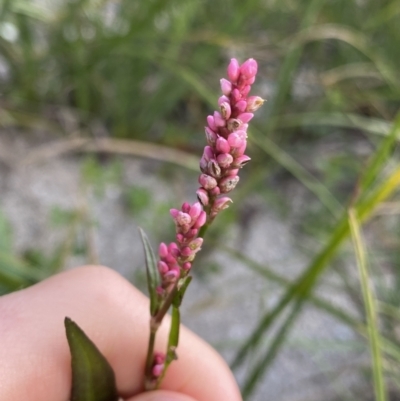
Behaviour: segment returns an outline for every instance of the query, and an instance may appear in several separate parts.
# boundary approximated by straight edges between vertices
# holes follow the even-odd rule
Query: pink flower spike
[[[239,76],[240,71],[240,67],[238,62],[237,59],[233,58],[232,58],[229,64],[227,69],[227,73],[229,80],[233,83],[235,83],[237,80]]]
[[[220,82],[221,86],[221,90],[223,94],[224,95],[229,96],[232,90],[232,83],[225,79],[221,79]]]
[[[203,206],[207,206],[209,202],[209,199],[207,191],[203,188],[199,188],[196,193],[197,195],[198,200]]]
[[[245,111],[248,106],[248,103],[244,100],[239,100],[235,105],[235,107],[238,111],[242,113],[243,112]]]
[[[199,182],[202,187],[207,190],[210,190],[216,187],[217,186],[217,182],[215,178],[214,178],[209,175],[205,174],[201,174],[199,177]]]
[[[208,117],[207,115],[207,120],[208,126],[209,126],[211,130],[216,131],[217,131],[217,126],[215,125],[214,118],[214,117],[210,115]]]
[[[164,258],[168,256],[168,248],[166,244],[164,243],[160,243],[159,248],[159,254],[160,258]]]
[[[218,105],[221,106],[221,104],[225,102],[230,103],[230,101],[228,97],[224,95],[222,96],[218,99]]]
[[[184,262],[182,266],[183,270],[187,271],[190,270],[191,266],[191,263],[189,262]]]
[[[243,122],[244,123],[248,123],[254,116],[254,114],[253,113],[249,113],[248,112],[240,114],[237,118]]]
[[[250,96],[247,100],[247,104],[246,111],[249,112],[254,112],[260,108],[264,102],[264,101],[265,100],[258,96]]]
[[[234,132],[230,134],[227,140],[229,145],[233,148],[237,148],[241,147],[245,142],[246,144],[246,140],[241,137],[241,135],[239,135],[235,132]]]
[[[217,161],[221,168],[228,168],[231,164],[233,161],[233,156],[228,153],[221,153],[221,154],[217,156]]]
[[[192,218],[192,222],[196,221],[200,214],[202,210],[202,207],[200,203],[198,202],[197,202],[193,204],[189,213],[190,217]]]
[[[200,228],[206,223],[207,215],[205,211],[202,211],[196,221],[193,227],[193,228],[198,229]]]
[[[222,115],[219,112],[215,111],[214,114],[214,121],[216,126],[219,127],[224,127],[226,124],[226,122]]]
[[[235,175],[237,176],[229,176],[222,179],[219,183],[220,192],[223,193],[227,193],[233,190],[236,186],[239,181],[239,176]]]
[[[220,107],[222,117],[226,120],[229,119],[229,118],[231,114],[231,107],[229,103],[227,102],[225,102],[221,104]]]
[[[216,148],[218,152],[225,153],[229,153],[230,151],[230,147],[228,142],[225,138],[219,137],[216,142]]]
[[[211,146],[215,146],[215,145],[217,138],[217,134],[208,127],[205,127],[205,132],[207,143]]]
[[[230,203],[234,203],[233,202],[229,197],[222,197],[218,199],[217,199],[214,204],[212,210],[212,211],[217,213],[229,207]]]
[[[159,261],[157,265],[158,269],[160,273],[161,274],[163,275],[169,271],[169,267],[168,266],[165,262],[161,261]]]
[[[251,58],[247,60],[240,66],[240,74],[241,74],[247,79],[254,77],[257,73],[258,67],[257,62],[253,59]]]

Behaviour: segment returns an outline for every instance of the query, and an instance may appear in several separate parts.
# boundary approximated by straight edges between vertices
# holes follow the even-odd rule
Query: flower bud
[[[247,100],[247,104],[246,111],[249,112],[254,112],[260,108],[264,102],[264,101],[265,100],[258,96],[250,96]]]
[[[257,62],[253,59],[251,58],[247,60],[240,66],[239,72],[242,75],[247,79],[249,79],[253,77],[257,74],[258,67]]]
[[[221,137],[219,137],[216,142],[216,148],[218,152],[225,153],[229,153],[230,151],[230,147],[227,140],[225,138]]]
[[[191,263],[189,262],[184,262],[182,266],[183,270],[187,271],[190,270],[191,266]]]
[[[233,202],[232,201],[229,197],[221,197],[215,201],[212,208],[212,212],[218,213],[219,212],[229,207],[229,204]]]
[[[230,103],[230,101],[228,97],[224,95],[222,96],[218,99],[218,105],[221,106],[221,104],[225,102]]]
[[[192,255],[194,253],[193,250],[188,247],[183,247],[181,251],[181,255],[185,257]]]
[[[238,111],[242,113],[242,112],[246,111],[247,105],[248,107],[248,102],[247,102],[244,100],[239,100],[235,105],[235,107]]]
[[[222,117],[226,120],[229,119],[229,118],[231,114],[231,107],[229,103],[227,102],[225,102],[221,104],[220,107]]]
[[[168,266],[165,262],[161,261],[159,261],[157,265],[159,273],[163,275],[169,271],[169,267]]]
[[[246,140],[240,135],[239,135],[235,132],[234,132],[230,134],[227,140],[231,148],[238,148],[242,146],[242,145],[246,143]]]
[[[235,103],[239,101],[242,97],[241,93],[236,87],[232,92],[231,97],[233,101],[233,103]]]
[[[198,229],[202,227],[206,222],[207,218],[207,215],[205,211],[202,211],[196,221],[193,227],[193,228]]]
[[[164,369],[164,364],[157,364],[153,366],[152,371],[153,376],[157,378],[161,376]]]
[[[202,188],[199,188],[196,193],[197,194],[197,198],[200,203],[204,206],[207,206],[209,202],[209,199],[208,194],[206,190]]]
[[[164,258],[167,257],[168,253],[168,248],[166,244],[164,243],[160,243],[159,248],[159,254],[160,258]]]
[[[221,169],[218,163],[215,159],[213,159],[209,161],[208,166],[208,173],[212,176],[216,178],[219,178],[221,175]]]
[[[199,216],[202,210],[201,204],[199,202],[195,202],[191,207],[189,214],[192,220],[192,222],[196,221],[196,220]]]
[[[175,219],[176,219],[180,211],[176,209],[170,209],[170,214],[174,220]]]
[[[232,164],[232,167],[236,167],[241,168],[248,163],[251,159],[250,157],[246,155],[242,155],[235,159]]]
[[[207,115],[207,120],[208,126],[209,126],[211,130],[216,131],[217,131],[217,126],[215,125],[214,118],[214,117],[210,115],[208,117]]]
[[[191,207],[189,203],[187,202],[185,202],[183,203],[181,208],[182,212],[187,213],[189,213]]]
[[[214,188],[210,191],[210,193],[213,197],[214,196],[218,196],[220,193],[220,189],[218,186]]]
[[[240,92],[242,97],[244,98],[247,97],[247,96],[251,89],[251,86],[250,85],[246,85]]]
[[[237,59],[233,58],[232,58],[229,64],[227,69],[227,73],[229,80],[233,83],[235,83],[237,80],[239,76],[240,71],[240,67],[238,62]]]
[[[227,127],[230,132],[234,132],[235,131],[240,127],[242,123],[241,120],[232,118],[233,119],[229,119],[227,123]]]
[[[231,164],[233,161],[233,156],[228,153],[222,153],[217,156],[217,161],[220,167],[224,168],[228,168]]]
[[[214,152],[212,148],[213,147],[207,146],[204,149],[203,153],[203,157],[205,158],[207,162],[214,158]]]
[[[199,177],[199,182],[202,187],[207,190],[210,190],[216,187],[217,186],[217,182],[216,179],[209,175],[205,174],[201,174]]]
[[[201,159],[200,160],[200,164],[199,162],[200,169],[203,173],[207,173],[208,171],[208,162],[204,156],[203,155]]]
[[[190,224],[191,222],[191,218],[189,214],[183,212],[179,212],[179,213],[175,220],[176,220],[176,223],[180,226],[185,226]]]
[[[227,193],[233,190],[236,186],[239,181],[239,176],[235,175],[237,176],[229,176],[222,179],[219,183],[219,188],[221,193]]]
[[[219,127],[224,127],[226,125],[226,121],[225,120],[219,112],[215,111],[214,114],[214,121],[216,126]]]
[[[221,86],[221,90],[223,94],[224,95],[229,96],[232,90],[232,83],[225,79],[221,79],[220,82]]]
[[[203,243],[203,238],[199,237],[189,243],[188,247],[193,251],[198,251]]]
[[[170,270],[166,273],[165,273],[163,277],[165,281],[170,282],[174,282],[179,276],[179,272],[175,270]]]
[[[245,151],[247,146],[247,142],[245,140],[244,143],[240,146],[237,148],[232,149],[231,154],[235,159],[243,155]]]
[[[213,147],[215,145],[217,138],[217,134],[208,127],[205,127],[205,131],[206,139],[208,144]]]
[[[247,113],[241,113],[237,118],[241,121],[243,122],[241,123],[248,123],[254,116],[254,114],[253,113],[249,113],[245,112]]]

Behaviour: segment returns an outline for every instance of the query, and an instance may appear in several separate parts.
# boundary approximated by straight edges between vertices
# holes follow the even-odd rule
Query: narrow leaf
[[[180,318],[180,312],[178,307],[173,306],[172,309],[172,315],[170,331],[169,336],[168,347],[168,351],[173,350],[173,353],[178,344],[179,340]]]
[[[86,335],[78,325],[69,318],[67,316],[64,321],[67,337],[72,359],[72,382],[71,401],[117,401],[119,398],[117,392],[114,372],[108,362],[95,345]]]
[[[156,290],[158,285],[160,284],[160,279],[157,267],[157,261],[147,236],[143,230],[140,227],[139,230],[143,244],[145,254],[146,264],[147,281],[150,300],[150,311],[152,316],[154,316],[158,308],[158,299]]]

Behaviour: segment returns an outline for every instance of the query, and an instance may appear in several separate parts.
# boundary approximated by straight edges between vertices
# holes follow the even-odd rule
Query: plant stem
[[[154,354],[154,348],[157,329],[152,328],[150,324],[150,332],[148,348],[145,370],[145,390],[152,390],[153,388],[153,380],[151,379],[152,375],[152,369]]]

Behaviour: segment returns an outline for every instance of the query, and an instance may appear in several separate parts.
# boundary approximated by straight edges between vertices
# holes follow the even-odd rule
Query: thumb
[[[196,401],[195,399],[187,395],[170,391],[162,390],[146,392],[128,399],[125,401]]]

